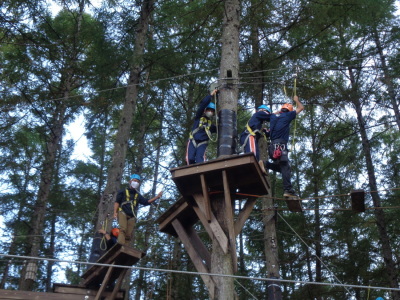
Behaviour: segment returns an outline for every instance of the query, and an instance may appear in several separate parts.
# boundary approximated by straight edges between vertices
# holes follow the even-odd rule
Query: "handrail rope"
[[[0,256],[11,258],[24,259],[31,259],[43,261],[48,261],[69,263],[73,264],[94,265],[106,267],[121,268],[123,269],[140,270],[156,272],[164,272],[184,274],[199,276],[203,275],[210,276],[230,278],[253,280],[272,282],[293,283],[311,285],[328,286],[343,287],[347,287],[365,289],[372,289],[390,291],[400,291],[400,288],[383,287],[375,286],[369,286],[346,284],[341,284],[322,282],[316,282],[300,280],[294,280],[274,278],[260,277],[252,277],[236,275],[216,273],[197,272],[177,270],[144,267],[132,266],[109,264],[100,263],[94,262],[96,263],[81,261],[77,261],[58,259],[39,257],[25,256],[5,254],[6,253],[0,253]]]

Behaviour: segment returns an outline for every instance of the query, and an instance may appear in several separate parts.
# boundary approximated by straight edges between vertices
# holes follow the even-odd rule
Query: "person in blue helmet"
[[[118,242],[120,244],[128,244],[131,240],[132,235],[134,227],[136,220],[136,216],[138,208],[138,204],[145,205],[143,206],[149,205],[161,197],[163,193],[162,191],[160,192],[154,197],[150,199],[147,199],[141,195],[138,191],[141,182],[141,178],[138,174],[134,174],[130,176],[130,180],[128,186],[124,189],[119,190],[117,194],[116,199],[114,203],[114,218],[118,220],[119,227]]]
[[[258,162],[259,160],[259,151],[258,140],[263,136],[268,136],[269,132],[266,128],[262,128],[263,123],[270,121],[271,114],[271,110],[268,106],[264,105],[260,105],[247,123],[246,125],[246,129],[241,133],[240,138],[241,150],[245,153],[253,152]]]
[[[288,150],[287,146],[289,138],[290,126],[291,121],[295,119],[298,114],[305,108],[296,95],[292,98],[296,104],[296,110],[294,110],[293,105],[289,103],[283,104],[280,111],[271,115],[270,122],[270,136],[271,142],[269,146],[269,156],[272,160],[272,163],[265,161],[264,167],[280,173],[282,174],[283,185],[284,189],[283,197],[297,197],[291,183],[291,169],[288,157]]]
[[[216,126],[212,123],[212,119],[215,114],[215,104],[211,102],[212,98],[219,91],[215,89],[210,93],[212,94],[206,96],[201,102],[198,107],[195,117],[191,132],[187,143],[186,156],[186,161],[187,165],[190,165],[196,163],[204,162],[205,158],[205,154],[211,134],[216,132]]]

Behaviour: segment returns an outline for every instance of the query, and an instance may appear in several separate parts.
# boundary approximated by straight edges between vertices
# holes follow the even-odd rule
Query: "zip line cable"
[[[316,282],[296,280],[280,279],[275,278],[257,277],[252,277],[236,275],[226,274],[211,273],[197,272],[185,271],[166,269],[143,267],[128,266],[111,264],[95,263],[79,261],[75,261],[59,259],[25,256],[12,255],[1,253],[0,252],[0,256],[11,258],[35,260],[44,261],[49,261],[62,263],[77,264],[94,266],[98,266],[118,268],[128,269],[135,270],[141,270],[154,272],[175,273],[192,275],[197,276],[203,276],[201,275],[220,277],[240,279],[253,280],[271,282],[292,283],[296,284],[317,285],[321,286],[344,287],[353,288],[368,289],[372,289],[390,291],[400,291],[400,288],[396,288],[373,286],[368,286],[347,284],[343,284],[320,282]]]
[[[311,248],[302,238],[293,228],[282,216],[281,214],[277,213],[278,215],[286,224],[297,236],[306,247],[311,250],[315,251],[315,249]],[[322,260],[318,255],[314,254],[314,255],[321,263],[333,276],[339,283],[343,285],[343,284],[340,280],[333,272]],[[352,293],[346,288],[348,287],[344,287],[349,294],[352,295]]]

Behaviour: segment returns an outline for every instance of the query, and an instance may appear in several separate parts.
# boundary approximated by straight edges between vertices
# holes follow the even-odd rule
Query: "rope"
[[[103,251],[107,250],[107,241],[105,237],[105,234],[104,234],[101,240],[100,245],[100,249]],[[103,223],[102,229],[106,232],[108,224],[108,219],[107,217]]]
[[[141,267],[121,265],[109,264],[95,263],[87,262],[56,259],[39,257],[24,256],[12,255],[1,253],[0,252],[0,256],[11,258],[26,259],[31,259],[45,261],[61,262],[73,264],[93,265],[100,266],[118,268],[149,271],[156,272],[164,272],[185,274],[197,276],[201,275],[231,278],[253,280],[271,282],[291,283],[298,284],[303,284],[324,286],[341,287],[347,287],[365,289],[372,289],[390,291],[399,291],[400,293],[400,288],[394,288],[374,286],[353,285],[349,284],[340,284],[321,282],[315,282],[296,280],[280,279],[274,278],[241,276],[237,275],[212,273],[196,272],[175,270],[155,268]]]
[[[278,213],[278,215],[288,226],[298,237],[308,249],[313,250],[301,237],[290,225],[282,216],[282,215]],[[333,272],[334,271],[330,270],[328,266],[322,261],[320,257],[315,254],[314,255],[321,263],[333,276],[339,283],[343,285],[343,283],[337,277]],[[344,287],[349,294],[351,295],[351,292],[346,288],[348,287]]]

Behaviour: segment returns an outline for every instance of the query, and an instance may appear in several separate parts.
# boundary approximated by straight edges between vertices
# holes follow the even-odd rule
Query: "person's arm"
[[[158,199],[162,197],[163,191],[162,191],[158,193],[157,196],[154,197],[148,200],[149,205],[150,204]]]
[[[114,202],[114,219],[117,219],[118,214],[118,210],[120,206],[118,202]]]
[[[110,240],[111,237],[110,234],[109,234],[103,229],[99,229],[98,232],[102,234],[103,234],[107,241]]]
[[[304,107],[302,103],[299,101],[299,97],[298,96],[294,96],[293,99],[295,101],[296,105],[296,114],[299,114],[302,110],[303,112]]]

